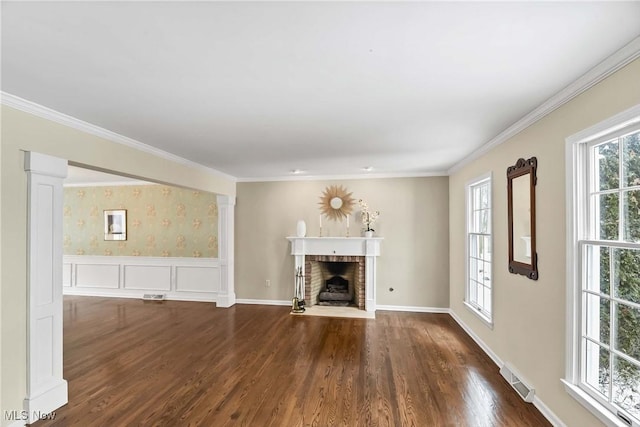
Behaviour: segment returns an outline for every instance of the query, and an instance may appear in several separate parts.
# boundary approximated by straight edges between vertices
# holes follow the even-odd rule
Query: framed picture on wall
[[[104,240],[126,240],[126,214],[127,210],[104,210]]]

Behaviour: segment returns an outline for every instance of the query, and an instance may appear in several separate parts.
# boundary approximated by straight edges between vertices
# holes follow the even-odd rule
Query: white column
[[[32,152],[25,152],[25,169],[28,179],[28,259],[27,322],[28,343],[27,352],[27,395],[24,401],[24,408],[28,415],[28,423],[36,422],[38,413],[48,413],[68,403],[68,392],[67,383],[63,378],[63,304],[62,281],[63,181],[67,174],[67,160]]]
[[[369,312],[376,312],[376,285],[377,287],[376,259],[380,254],[380,241],[375,239],[366,239],[365,244],[365,310]]]
[[[291,239],[291,247],[292,255],[294,255],[294,283],[292,295],[293,297],[295,294],[295,276],[297,272],[299,267],[301,267],[302,276],[304,280],[305,272],[305,239]],[[301,294],[302,300],[306,299],[304,282],[303,282],[302,286],[302,290]]]
[[[234,221],[235,197],[223,195],[217,195],[218,217],[219,215],[218,224],[219,252],[218,256],[220,263],[220,289],[217,298],[217,307],[230,307],[236,304],[236,298],[234,286]]]

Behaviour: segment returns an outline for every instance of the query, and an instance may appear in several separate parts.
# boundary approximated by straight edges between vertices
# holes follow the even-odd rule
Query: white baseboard
[[[449,310],[449,314],[492,360],[500,369],[505,363],[491,350],[489,346],[476,335],[462,320],[453,310]],[[532,403],[551,424],[555,427],[567,427],[554,412],[549,409],[547,405],[536,395]]]
[[[265,305],[269,305],[288,306],[292,305],[292,300],[277,300],[255,299],[236,299],[236,304],[248,304]]]
[[[377,305],[376,307],[377,311],[383,310],[384,311],[394,311],[411,312],[434,313],[450,313],[450,308],[433,307],[411,306],[382,305]]]
[[[234,293],[226,293],[224,294],[218,293],[216,301],[216,307],[223,308],[228,308],[236,304],[236,294]]]
[[[65,287],[63,290],[63,295],[84,296],[104,297],[113,298],[120,298],[141,299],[145,293],[164,293],[166,300],[204,302],[216,302],[217,298],[217,293],[183,292],[148,291],[116,290],[95,289],[83,288],[71,288]]]
[[[27,423],[33,423],[39,420],[37,416],[51,413],[62,406],[68,403],[68,385],[66,380],[58,380],[45,391],[36,396],[25,398],[23,403],[24,409],[28,415]]]

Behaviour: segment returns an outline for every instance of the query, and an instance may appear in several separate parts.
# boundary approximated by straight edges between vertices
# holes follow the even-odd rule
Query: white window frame
[[[494,310],[493,285],[493,202],[492,190],[493,182],[491,172],[486,173],[471,180],[465,186],[465,219],[466,223],[465,234],[465,298],[464,303],[465,307],[481,319],[484,324],[493,330],[493,314]],[[487,312],[477,305],[471,302],[470,295],[470,244],[469,246],[473,216],[472,188],[488,182],[489,214],[489,231],[488,235],[490,243],[490,248],[491,258],[490,262],[491,266],[491,272],[489,279],[491,284],[490,295],[490,301],[491,311]]]
[[[566,161],[566,260],[567,264],[566,269],[566,345],[565,378],[561,380],[565,386],[566,391],[606,425],[614,427],[630,427],[612,409],[600,402],[580,387],[581,379],[582,347],[583,318],[582,289],[581,278],[586,269],[578,242],[589,237],[589,203],[588,198],[590,170],[588,150],[596,144],[609,140],[621,135],[640,129],[640,104],[567,138],[565,155]],[[640,426],[634,421],[632,427]]]

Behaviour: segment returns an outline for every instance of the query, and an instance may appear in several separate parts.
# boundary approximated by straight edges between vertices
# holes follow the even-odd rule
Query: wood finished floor
[[[34,426],[330,426],[473,426],[550,426],[535,407],[522,401],[500,376],[496,366],[447,314],[376,312],[376,320],[289,316],[287,307],[248,305],[219,309],[209,303],[178,302],[146,303],[138,300],[85,297],[64,297],[64,376],[69,382],[69,404],[57,410],[55,421],[38,421]]]

